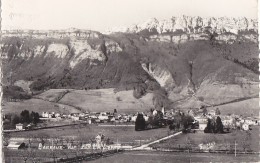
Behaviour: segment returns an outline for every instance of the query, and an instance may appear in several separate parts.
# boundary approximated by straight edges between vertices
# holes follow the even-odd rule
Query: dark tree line
[[[146,126],[145,120],[142,114],[138,114],[135,122],[135,130],[138,131],[145,130]]]
[[[217,120],[212,119],[208,119],[207,125],[205,129],[204,130],[205,133],[224,133],[224,127],[222,123],[221,119],[219,116],[215,119]]]
[[[9,119],[12,126],[13,124],[13,126],[19,123],[27,123],[27,124],[31,123],[36,124],[40,122],[40,117],[39,113],[35,112],[32,111],[31,114],[28,110],[24,110],[19,114],[21,115],[13,114],[6,116],[6,119]]]
[[[193,117],[189,115],[185,115],[184,113],[179,113],[176,115],[175,115],[173,120],[167,120],[163,119],[163,115],[162,112],[158,111],[157,110],[157,114],[149,116],[148,121],[149,122],[146,122],[143,115],[142,114],[138,114],[135,124],[135,130],[138,131],[148,129],[160,128],[164,126],[169,125],[169,129],[172,130],[182,130],[184,134],[185,133],[190,131],[188,130],[198,127],[198,123],[194,123],[194,119]],[[151,112],[153,111],[152,109]]]
[[[169,127],[170,130],[182,130],[183,133],[186,133],[190,131],[188,130],[194,129],[198,127],[197,125],[199,124],[195,123],[194,122],[194,118],[192,116],[179,113],[180,114],[175,115],[174,118],[174,119],[172,123]]]

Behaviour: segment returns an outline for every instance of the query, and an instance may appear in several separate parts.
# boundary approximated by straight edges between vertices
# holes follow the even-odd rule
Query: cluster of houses
[[[149,121],[148,120],[150,116],[154,116],[160,113],[164,120],[174,120],[174,116],[177,114],[184,114],[183,112],[175,110],[165,111],[163,107],[161,110],[150,110],[150,111],[132,114],[133,113],[101,112],[91,112],[79,113],[63,114],[55,112],[42,112],[40,120],[47,120],[58,121],[64,119],[68,119],[74,121],[84,121],[89,124],[96,123],[105,123],[109,122],[116,123],[120,123],[135,122],[138,114],[142,114],[145,121]],[[249,117],[244,117],[236,115],[216,115],[216,112],[213,110],[208,111],[206,114],[200,111],[195,111],[191,109],[185,114],[191,115],[190,116],[194,117],[195,122],[199,124],[199,130],[204,130],[207,125],[208,119],[213,119],[218,116],[221,118],[224,128],[228,129],[237,128],[235,129],[249,130],[251,125],[259,125],[260,123],[259,118]],[[16,130],[24,130],[33,126],[25,126],[22,124],[16,124]]]
[[[68,115],[57,113],[51,112],[53,113],[43,112],[41,117],[46,118],[57,118],[55,119],[67,118],[71,119],[74,121],[87,121],[90,125],[91,123],[114,122],[122,123],[127,122],[135,122],[138,114],[142,114],[145,121],[148,121],[149,117],[161,113],[164,120],[174,120],[174,115],[179,114],[184,114],[183,112],[179,111],[165,111],[163,107],[161,110],[153,110],[146,112],[137,113],[133,114],[121,113],[113,112],[115,113],[105,112],[101,112],[95,113],[97,112],[81,113],[73,113]],[[208,119],[213,119],[217,117],[218,116],[221,118],[224,128],[229,129],[236,129],[249,130],[251,125],[260,125],[260,123],[259,118],[253,117],[244,117],[232,114],[233,115],[216,115],[216,111],[212,110],[208,111],[206,114],[202,112],[201,111],[197,112],[193,110],[188,110],[187,114],[195,118],[194,119],[199,125],[199,130],[203,130],[205,129],[207,125]]]
[[[44,112],[43,111],[41,120],[48,119],[54,119],[58,120],[65,119],[70,119],[74,121],[86,121],[90,124],[93,123],[112,122],[129,122],[135,120],[136,117],[134,115],[122,114],[106,112],[97,112],[79,113],[63,114],[52,112]]]
[[[54,119],[59,120],[64,118],[71,119],[74,121],[86,121],[90,124],[93,123],[112,122],[117,122],[121,123],[128,122],[135,122],[136,118],[139,113],[134,114],[120,113],[101,112],[100,112],[79,113],[63,114],[52,112],[44,112],[43,111],[41,120]],[[140,113],[144,115],[144,118],[147,122],[148,118],[148,114],[142,113]]]
[[[199,130],[203,130],[205,129],[207,125],[208,119],[215,119],[219,116],[225,129],[239,129],[244,130],[246,131],[251,129],[250,127],[254,125],[260,125],[260,121],[259,118],[255,117],[244,117],[240,115],[240,116],[234,114],[230,115],[216,115],[215,111],[213,109],[206,114],[201,113],[194,116],[195,121],[197,121],[199,125]]]
[[[149,121],[148,120],[151,115],[154,116],[159,113],[161,113],[163,115],[163,119],[173,119],[174,112],[165,112],[163,107],[161,110],[154,110],[146,112],[128,113],[122,113],[112,112],[114,113],[108,112],[93,112],[79,113],[63,114],[52,112],[42,112],[42,118],[39,118],[43,120],[51,119],[60,120],[66,118],[66,119],[70,119],[74,121],[87,121],[89,124],[94,123],[99,123],[114,122],[118,123],[135,122],[138,115],[138,114],[142,114],[145,121]]]

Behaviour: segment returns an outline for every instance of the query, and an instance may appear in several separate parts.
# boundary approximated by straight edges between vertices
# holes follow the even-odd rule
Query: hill
[[[139,99],[133,98],[133,90],[116,92],[115,93],[114,89],[109,89],[87,90],[61,90],[51,89],[35,97],[42,99],[46,101],[53,101],[59,97],[59,100],[56,100],[55,103],[63,104],[65,105],[72,106],[82,111],[100,112],[105,111],[112,112],[116,109],[121,112],[125,113],[129,112],[133,113],[135,112],[146,111],[153,107],[152,97],[153,99],[153,96],[151,92]],[[61,92],[66,92],[66,94],[60,97]]]
[[[167,109],[182,107],[194,107],[193,102],[189,105],[175,104],[175,102],[181,103],[192,97],[198,108],[202,105],[213,105],[258,95],[258,62],[257,25],[255,20],[243,19],[215,18],[208,19],[198,18],[183,17],[160,22],[159,20],[153,19],[130,30],[113,32],[106,35],[93,31],[73,29],[58,31],[3,31],[3,40],[0,46],[3,65],[3,84],[7,86],[19,80],[32,81],[29,87],[33,93],[50,89],[74,89],[79,90],[67,93],[61,98],[55,99],[65,103],[72,99],[76,101],[75,105],[87,109],[87,104],[95,108],[94,104],[99,101],[85,101],[88,97],[87,92],[96,91],[105,89],[104,98],[110,108],[115,107],[112,100],[108,96],[113,88],[118,94],[128,92],[126,96],[131,100],[125,100],[126,106],[139,108],[139,103],[136,107],[130,103],[135,100],[131,97],[129,91],[137,99],[144,98],[151,93],[153,94],[150,102],[160,109],[163,105]]]

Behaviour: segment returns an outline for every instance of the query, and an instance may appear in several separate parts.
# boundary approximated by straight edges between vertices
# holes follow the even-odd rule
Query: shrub
[[[203,102],[204,101],[204,97],[200,96],[199,98],[198,96],[198,100]]]
[[[138,86],[134,88],[133,95],[136,99],[138,99],[142,97],[146,92],[147,86],[144,84],[139,84]]]
[[[122,101],[123,100],[119,97],[116,97],[117,102],[118,101]]]
[[[170,100],[168,98],[168,94],[165,89],[161,88],[153,92],[153,104],[156,109],[161,109],[163,107],[168,108],[170,104]]]
[[[138,131],[145,130],[145,120],[142,114],[138,114],[136,119],[135,126],[135,131]]]
[[[5,98],[20,99],[30,99],[31,97],[31,95],[30,95],[25,92],[24,91],[21,87],[15,86],[4,86],[3,89],[3,97]]]

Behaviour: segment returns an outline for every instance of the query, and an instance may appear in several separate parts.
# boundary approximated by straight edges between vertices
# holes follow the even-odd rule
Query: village
[[[148,123],[149,118],[156,115],[160,113],[161,115],[161,119],[164,123],[164,125],[173,123],[177,119],[175,119],[177,115],[183,115],[186,113],[179,111],[181,110],[176,111],[170,110],[172,111],[165,111],[163,107],[162,110],[156,110],[152,109],[148,112],[126,113],[118,113],[116,109],[114,109],[114,112],[92,112],[78,113],[64,114],[56,112],[42,112],[40,116],[41,123],[47,123],[46,128],[48,125],[48,123],[53,122],[57,124],[62,121],[66,120],[70,122],[70,123],[77,122],[91,124],[124,125],[134,125],[135,122],[138,115],[139,114],[143,115],[144,120]],[[186,115],[189,115],[194,121],[197,125],[199,130],[204,130],[207,125],[208,119],[213,119],[220,116],[222,122],[225,129],[241,129],[246,131],[250,129],[250,126],[255,125],[259,125],[260,123],[259,118],[254,116],[246,117],[239,115],[232,114],[226,115],[221,115],[217,107],[216,111],[212,109],[210,111],[199,109],[191,109],[187,111]],[[38,129],[40,128],[31,123],[26,125],[21,123],[17,123],[14,131],[21,130],[25,130],[37,128]]]
[[[9,130],[4,130],[5,133],[22,132],[29,132],[33,130],[43,130],[47,128],[56,128],[73,125],[82,125],[96,127],[101,126],[105,127],[112,126],[126,126],[131,127],[136,125],[137,117],[141,114],[147,126],[144,130],[149,129],[157,130],[159,128],[166,128],[167,130],[176,132],[180,131],[184,132],[184,126],[182,120],[178,117],[186,115],[192,119],[187,123],[192,124],[185,128],[190,132],[203,132],[208,125],[208,121],[220,117],[223,125],[223,130],[226,132],[233,132],[230,130],[238,130],[247,131],[251,130],[251,126],[257,126],[260,124],[258,118],[254,117],[245,117],[238,115],[221,115],[219,109],[212,110],[208,111],[204,108],[198,110],[192,109],[188,110],[186,113],[179,111],[165,111],[163,107],[161,110],[155,110],[151,109],[150,111],[146,112],[132,114],[122,113],[118,113],[116,108],[113,113],[107,112],[103,112],[97,113],[93,112],[81,113],[64,114],[52,112],[42,112],[39,123],[35,124],[31,123],[28,124],[24,123],[18,123],[15,125],[15,129]],[[66,142],[64,139],[58,138],[55,140],[46,137],[44,142],[43,138],[35,137],[33,138],[38,140],[38,144],[34,147],[40,150],[43,149],[77,149],[75,148],[98,150],[122,149],[126,150],[133,149],[135,146],[124,144],[120,144],[117,142],[112,142],[113,138],[106,137],[106,135],[101,132],[95,133],[96,135],[95,139],[87,143],[76,143],[78,145],[73,145],[72,140]],[[14,138],[10,137],[4,144],[7,149],[16,150],[31,147],[30,143],[26,144],[28,137],[18,138]],[[151,118],[156,116],[160,115],[159,122],[151,127],[152,122]],[[48,123],[55,124],[60,124],[58,125],[48,125]],[[74,143],[78,141],[75,138]],[[131,132],[135,132],[133,128]],[[59,123],[60,122],[68,122],[66,123]]]

